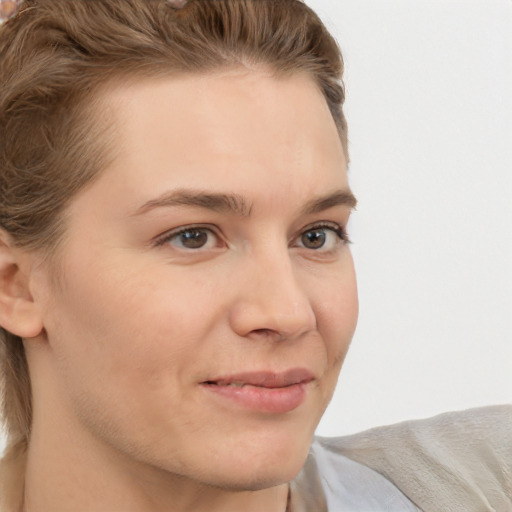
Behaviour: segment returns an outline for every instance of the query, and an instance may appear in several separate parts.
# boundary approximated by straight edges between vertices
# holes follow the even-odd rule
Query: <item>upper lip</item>
[[[264,371],[257,371],[232,374],[209,379],[203,383],[209,384],[226,385],[234,384],[247,385],[268,388],[281,388],[312,381],[315,377],[309,370],[301,368],[294,368],[282,372]]]

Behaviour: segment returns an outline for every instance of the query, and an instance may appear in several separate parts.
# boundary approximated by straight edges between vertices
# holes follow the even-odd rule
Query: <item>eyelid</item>
[[[345,226],[336,222],[330,221],[318,221],[302,228],[298,234],[293,237],[292,241],[297,240],[300,236],[309,231],[316,229],[328,229],[332,231],[339,237],[340,241],[344,244],[350,244],[352,243],[349,237]]]
[[[215,225],[203,224],[190,224],[177,227],[157,236],[152,240],[152,244],[157,247],[163,246],[181,233],[191,230],[204,230],[209,232],[215,236],[217,240],[222,241],[226,244],[226,242]],[[330,221],[318,221],[305,226],[295,235],[291,239],[290,243],[292,243],[301,237],[306,232],[316,229],[327,229],[335,233],[339,237],[341,244],[351,244],[351,241],[344,226],[336,222]]]
[[[157,247],[162,246],[174,238],[182,233],[193,230],[202,230],[207,231],[213,234],[218,240],[222,240],[222,238],[215,226],[206,224],[192,224],[188,225],[180,226],[174,229],[168,231],[156,237],[152,240],[153,245]]]

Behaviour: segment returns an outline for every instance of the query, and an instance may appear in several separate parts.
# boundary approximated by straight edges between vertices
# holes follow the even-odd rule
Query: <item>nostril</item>
[[[275,279],[271,287],[268,282],[272,277],[267,274],[264,280],[259,274],[255,276],[255,283],[244,283],[244,287],[231,306],[229,312],[229,319],[230,325],[234,332],[242,337],[247,337],[264,342],[279,342],[298,338],[316,329],[316,317],[309,295],[296,283],[292,283],[290,279],[277,283]]]
[[[270,334],[271,330],[269,329],[256,329],[252,332],[259,334],[266,335]]]
[[[281,341],[287,338],[283,334],[278,332],[278,331],[266,328],[262,328],[260,329],[253,329],[252,333],[260,337],[271,338],[275,340]]]

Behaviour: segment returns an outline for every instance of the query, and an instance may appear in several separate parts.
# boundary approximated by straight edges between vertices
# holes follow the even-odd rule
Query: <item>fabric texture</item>
[[[366,466],[348,458],[327,446],[320,440],[315,440],[311,447],[310,452],[303,469],[296,479],[291,483],[290,506],[290,512],[356,512],[418,512],[418,508],[413,505],[391,482],[375,471]]]
[[[512,405],[502,405],[447,413],[425,420],[408,421],[393,425],[375,428],[355,435],[337,438],[316,438],[305,466],[292,486],[292,497],[298,505],[292,512],[345,512],[364,512],[414,510],[428,512],[512,512]],[[383,476],[392,486],[387,488],[374,475]],[[365,472],[358,466],[351,466],[347,460],[371,469],[372,473]],[[375,501],[367,500],[370,495]]]

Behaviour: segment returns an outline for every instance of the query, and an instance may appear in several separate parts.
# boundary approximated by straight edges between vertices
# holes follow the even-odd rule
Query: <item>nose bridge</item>
[[[241,334],[245,336],[251,333],[272,333],[280,338],[293,338],[316,329],[316,319],[308,292],[297,278],[297,273],[287,247],[278,248],[268,245],[246,255],[242,267],[243,277],[237,302],[234,307],[232,319],[234,328]]]

